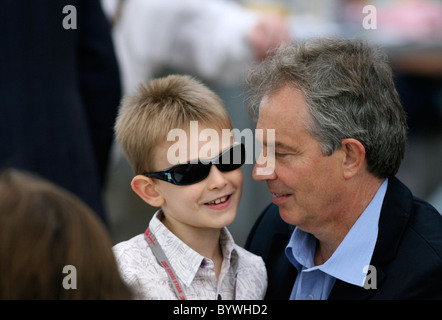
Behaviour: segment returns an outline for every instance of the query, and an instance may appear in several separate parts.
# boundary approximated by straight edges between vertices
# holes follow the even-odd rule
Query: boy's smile
[[[208,202],[204,204],[209,206],[212,205],[213,205],[217,206],[221,204],[225,204],[226,202],[231,200],[231,195],[226,195],[228,196],[223,196]]]

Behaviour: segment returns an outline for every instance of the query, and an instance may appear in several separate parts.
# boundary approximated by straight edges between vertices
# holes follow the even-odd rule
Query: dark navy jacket
[[[110,34],[110,29],[98,0],[6,0],[1,3],[0,24],[0,169],[13,167],[32,172],[44,177],[76,194],[105,220],[101,197],[103,183],[110,147],[113,140],[113,125],[121,94],[119,71]],[[73,11],[62,12],[66,5],[74,6],[76,10],[77,29],[64,29],[63,20],[69,15],[74,18]]]

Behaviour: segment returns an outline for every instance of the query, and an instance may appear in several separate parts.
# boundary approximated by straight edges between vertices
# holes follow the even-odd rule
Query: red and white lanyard
[[[175,273],[169,261],[160,245],[155,236],[150,230],[150,228],[147,228],[144,234],[146,240],[154,255],[158,261],[165,270],[173,286],[173,288],[179,300],[186,300],[186,297],[184,293],[182,285]]]

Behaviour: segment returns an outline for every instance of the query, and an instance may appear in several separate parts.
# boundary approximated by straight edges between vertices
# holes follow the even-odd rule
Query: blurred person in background
[[[269,50],[291,40],[289,26],[284,18],[275,14],[259,14],[230,1],[216,0],[102,0],[103,7],[113,26],[113,36],[121,71],[124,93],[130,94],[140,83],[148,80],[165,66],[177,69],[185,73],[197,74],[206,79],[239,84],[253,61],[258,61],[264,58]]]
[[[112,242],[103,224],[85,203],[71,193],[38,176],[14,169],[7,169],[0,175],[0,300],[9,299],[131,299],[131,293],[120,277],[117,265],[112,250]],[[66,265],[76,271],[65,269]]]
[[[13,167],[36,173],[74,193],[89,205],[103,221],[107,221],[102,199],[102,193],[110,150],[113,139],[113,125],[121,93],[118,67],[112,44],[109,26],[98,0],[64,0],[60,1],[44,0],[35,1],[17,0],[2,1],[0,16],[1,41],[2,45],[0,64],[0,151],[0,168]],[[66,18],[71,22],[63,25]],[[76,26],[71,29],[65,25]]]

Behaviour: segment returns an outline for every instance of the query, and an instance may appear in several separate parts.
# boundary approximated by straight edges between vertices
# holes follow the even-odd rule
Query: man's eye
[[[277,157],[281,158],[287,156],[287,154],[283,153],[281,153],[275,152],[275,157]]]

